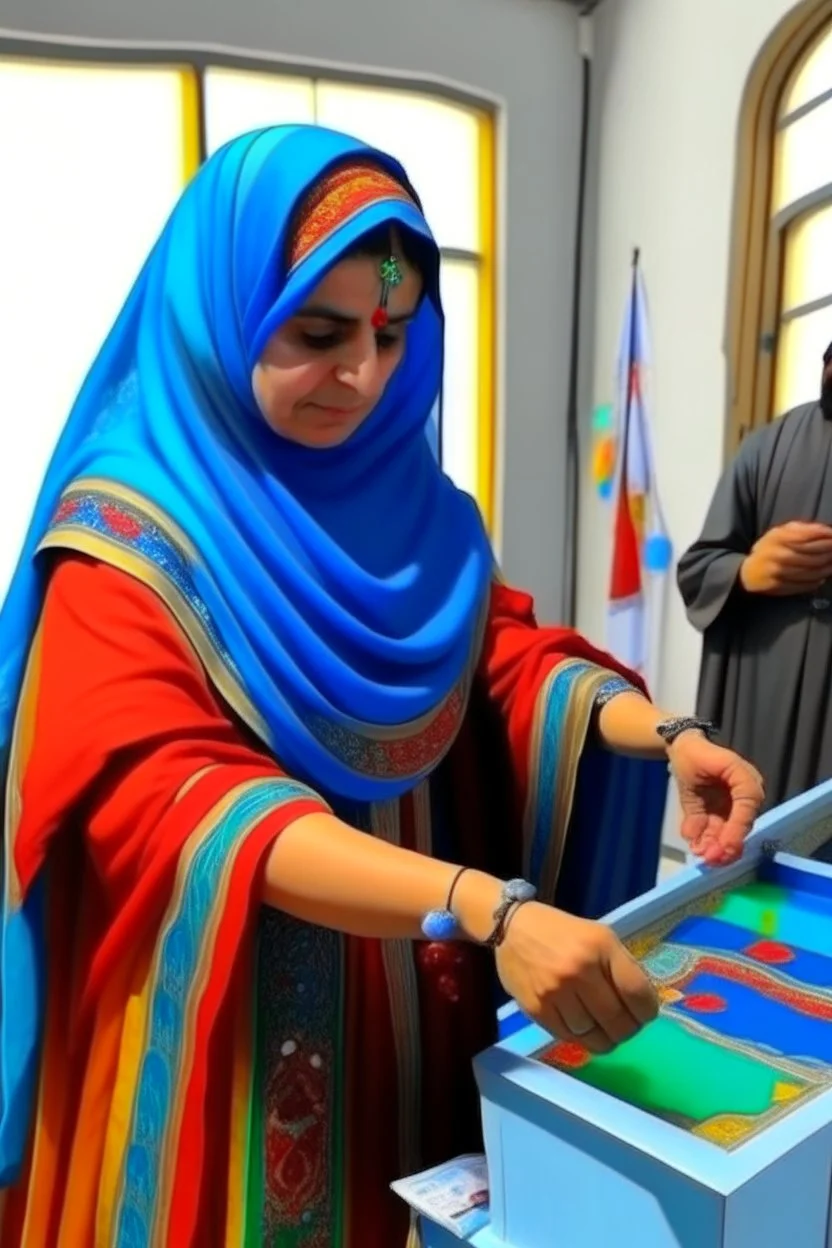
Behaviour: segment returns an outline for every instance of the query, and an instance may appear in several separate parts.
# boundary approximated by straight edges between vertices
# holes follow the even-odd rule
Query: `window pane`
[[[820,187],[832,183],[832,98],[778,133],[776,147],[773,212],[777,212]]]
[[[788,86],[783,98],[781,111],[785,116],[832,89],[832,30],[823,37],[822,41],[809,52]]]
[[[476,113],[463,107],[411,92],[319,82],[317,88],[317,118],[320,124],[342,130],[396,157],[404,166],[424,205],[425,214],[441,247],[479,251],[479,120]]]
[[[206,71],[204,79],[204,102],[207,151],[209,155],[233,137],[270,125],[314,122],[314,89],[311,79],[284,76],[278,73],[258,73],[221,68],[211,68]]]
[[[777,354],[777,370],[775,394],[775,415],[779,417],[795,406],[812,401],[820,392],[823,354],[832,340],[832,307],[782,323]]]
[[[786,311],[832,295],[832,205],[803,216],[793,223],[786,232],[783,289],[783,310]]]
[[[441,291],[446,321],[445,344],[445,364],[442,409],[442,467],[459,487],[476,497],[478,482],[478,335],[479,273],[476,263],[443,261],[441,273]]]
[[[4,191],[0,198],[0,577],[0,594],[4,594],[44,468],[77,390],[181,190],[184,170],[183,78],[177,70],[25,63],[0,60],[0,160]]]

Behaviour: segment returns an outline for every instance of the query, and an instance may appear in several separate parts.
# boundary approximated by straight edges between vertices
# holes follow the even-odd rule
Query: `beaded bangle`
[[[495,925],[491,934],[484,943],[488,948],[497,949],[505,940],[507,919],[514,909],[535,899],[537,895],[537,890],[533,885],[523,879],[512,879],[503,885],[500,901],[493,914]]]
[[[708,741],[714,742],[718,736],[716,729],[713,723],[695,716],[681,716],[664,721],[656,727],[657,734],[661,737],[666,746],[670,746],[685,732],[693,730],[700,731]]]
[[[456,873],[451,883],[445,908],[431,910],[425,916],[421,925],[421,929],[426,938],[433,941],[441,941],[453,939],[459,934],[459,926],[451,908],[456,887],[460,879],[470,868],[462,867]]]
[[[493,913],[494,926],[491,933],[483,942],[486,947],[496,950],[505,940],[507,920],[513,910],[536,898],[537,890],[533,885],[522,879],[512,879],[503,884],[499,903]],[[425,916],[421,925],[422,934],[431,941],[445,941],[453,939],[459,935],[459,925],[451,908],[454,894],[460,878],[470,868],[464,867],[459,869],[452,880],[445,909],[430,910]]]

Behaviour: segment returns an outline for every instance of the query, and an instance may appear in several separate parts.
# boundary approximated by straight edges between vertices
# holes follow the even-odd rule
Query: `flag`
[[[616,657],[642,675],[653,693],[660,678],[667,578],[673,554],[657,486],[647,392],[650,346],[645,289],[637,251],[633,259],[631,289],[625,314],[618,353],[616,395],[617,453],[613,500],[613,540],[607,623],[607,646]]]

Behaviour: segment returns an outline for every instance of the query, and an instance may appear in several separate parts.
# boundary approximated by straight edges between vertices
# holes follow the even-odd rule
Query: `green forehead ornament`
[[[396,257],[391,256],[380,263],[379,272],[382,283],[382,287],[379,305],[373,314],[372,320],[373,328],[382,329],[390,322],[387,307],[391,289],[401,284],[404,276],[400,263]]]

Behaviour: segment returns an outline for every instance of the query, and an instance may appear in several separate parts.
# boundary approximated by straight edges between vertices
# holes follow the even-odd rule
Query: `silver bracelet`
[[[671,746],[681,734],[687,731],[695,730],[700,732],[710,741],[715,741],[718,735],[715,727],[711,722],[694,716],[674,717],[659,724],[656,728],[657,733],[667,746]]]
[[[502,944],[506,934],[506,921],[510,913],[514,908],[533,900],[537,897],[537,890],[533,885],[522,879],[513,879],[506,882],[502,888],[500,900],[492,916],[494,920],[495,925],[490,935],[484,943],[487,948],[495,949]]]

